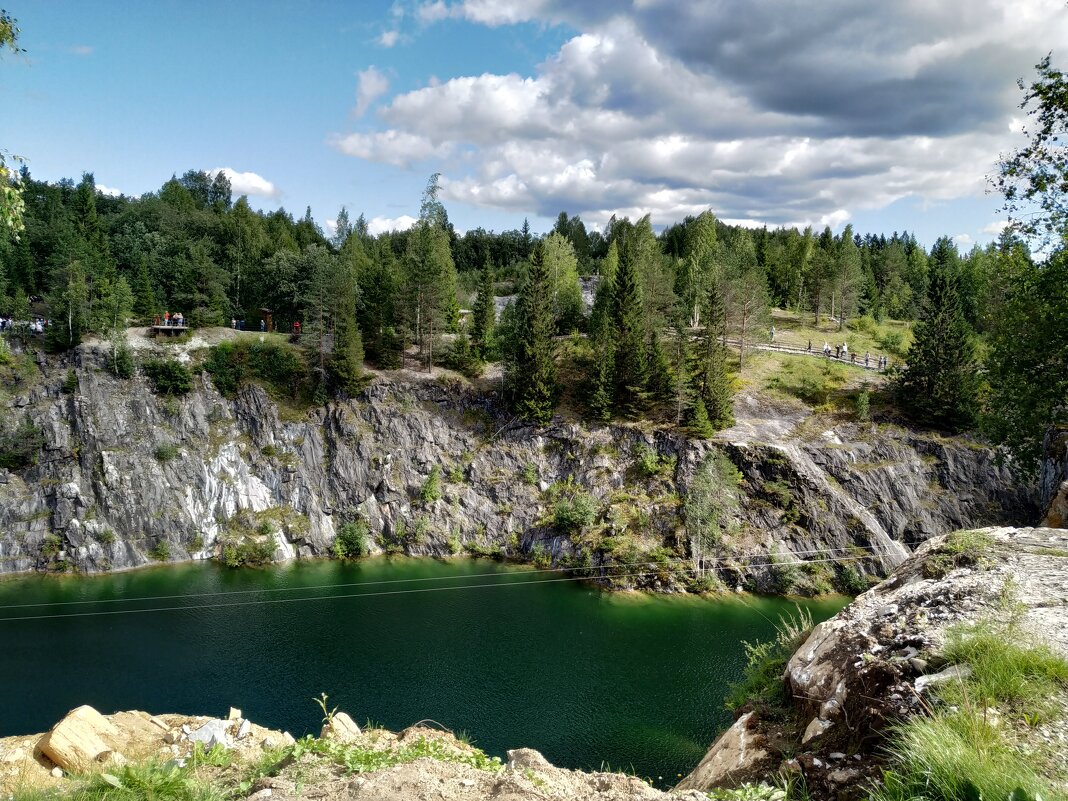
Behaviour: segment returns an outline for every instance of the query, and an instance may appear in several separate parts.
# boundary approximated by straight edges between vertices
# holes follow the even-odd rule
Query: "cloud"
[[[966,233],[959,233],[952,237],[953,242],[962,250],[969,249],[974,243],[973,237]]]
[[[357,117],[362,116],[375,100],[387,92],[389,87],[389,79],[372,65],[364,70],[357,72],[357,98],[353,113]]]
[[[343,153],[370,161],[381,162],[404,168],[408,168],[416,162],[432,158],[441,158],[446,155],[448,147],[434,144],[429,138],[393,130],[383,132],[350,134],[346,136],[334,136],[329,139],[330,144]]]
[[[376,236],[382,233],[393,231],[406,230],[410,228],[418,221],[417,218],[407,215],[402,215],[395,218],[390,218],[382,216],[378,216],[371,218],[368,222],[368,229],[369,233]]]
[[[1009,224],[1007,220],[994,220],[980,229],[980,233],[987,234],[995,237],[1000,235]]]
[[[233,194],[237,196],[244,195],[251,195],[273,199],[276,199],[281,196],[281,192],[276,185],[254,172],[238,172],[228,166],[207,171],[208,176],[214,177],[220,172],[224,173],[230,182]]]
[[[112,197],[118,197],[123,194],[121,190],[98,183],[95,186],[97,192]]]
[[[443,197],[485,206],[553,217],[562,209],[581,214],[591,224],[603,224],[613,214],[650,214],[661,224],[711,207],[723,219],[785,224],[801,221],[839,226],[861,210],[880,208],[907,196],[929,204],[982,193],[998,156],[1019,144],[1016,76],[1029,74],[1035,61],[1068,36],[1068,12],[1058,0],[958,0],[932,4],[916,0],[881,5],[832,0],[814,6],[771,0],[739,13],[729,0],[684,3],[540,0],[437,0],[417,5],[415,15],[425,24],[459,18],[488,27],[532,22],[576,32],[530,73],[462,75],[397,95],[378,110],[378,129],[330,137],[335,148],[354,157],[405,167],[426,166],[444,172]]]
[[[385,48],[391,48],[397,44],[400,38],[400,33],[396,30],[387,30],[380,34],[376,41],[381,46]]]
[[[71,46],[68,50],[71,54],[84,57],[91,56],[94,52],[94,47],[87,45],[82,44]]]

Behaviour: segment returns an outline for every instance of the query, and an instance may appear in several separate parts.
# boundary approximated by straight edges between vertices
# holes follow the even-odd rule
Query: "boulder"
[[[48,759],[67,772],[80,772],[95,762],[104,762],[115,753],[104,738],[117,739],[121,734],[107,719],[91,706],[84,705],[70,712],[38,741],[37,747]]]
[[[361,729],[346,712],[340,712],[333,715],[330,720],[322,727],[321,738],[335,740],[341,742],[351,742],[359,739],[362,735]]]
[[[213,719],[208,721],[188,735],[188,739],[192,742],[199,742],[204,744],[205,748],[209,749],[217,745],[221,745],[225,748],[229,746],[227,731],[231,721],[217,719]]]

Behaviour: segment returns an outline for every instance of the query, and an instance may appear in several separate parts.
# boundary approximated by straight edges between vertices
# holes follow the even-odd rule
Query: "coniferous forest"
[[[1040,325],[1046,333],[1065,306],[1054,303],[1065,264],[1062,249],[1036,261],[1021,237],[1007,232],[995,244],[961,253],[949,237],[940,237],[928,251],[907,232],[884,234],[742,227],[726,225],[708,211],[656,231],[649,219],[612,219],[603,231],[588,230],[580,218],[561,212],[551,232],[471,230],[458,235],[440,198],[436,174],[427,185],[414,227],[372,236],[363,217],[339,210],[334,236],[326,236],[311,216],[253,210],[245,197],[233,198],[227,177],[191,170],[138,199],[98,193],[91,173],[55,184],[36,180],[23,168],[24,230],[0,240],[0,315],[19,324],[45,318],[45,347],[54,352],[69,350],[91,335],[112,341],[117,372],[130,375],[135,367],[122,339],[128,325],[151,324],[168,312],[181,313],[189,327],[234,326],[256,330],[265,318],[277,332],[299,330],[300,362],[293,391],[319,399],[360,390],[364,363],[379,369],[448,367],[478,377],[489,363],[502,363],[504,397],[520,419],[539,424],[550,422],[570,374],[581,415],[593,420],[650,418],[677,424],[702,437],[732,423],[731,395],[748,346],[773,338],[770,308],[793,309],[843,332],[889,318],[913,322],[914,343],[907,354],[893,341],[906,366],[895,378],[898,405],[916,421],[951,431],[980,427],[1028,461],[1036,456],[1043,425],[1055,411],[1059,386],[1038,387],[1017,372],[1022,359],[1034,367],[1064,345],[1053,341],[1029,342],[1035,315],[1053,317]]]

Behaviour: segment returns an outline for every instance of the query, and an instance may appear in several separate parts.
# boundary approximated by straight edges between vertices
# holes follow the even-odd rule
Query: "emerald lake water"
[[[318,732],[322,714],[311,698],[322,692],[361,724],[368,720],[396,731],[427,718],[468,736],[479,748],[501,756],[510,748],[533,747],[559,766],[589,769],[611,766],[668,783],[697,764],[716,733],[731,720],[722,703],[728,684],[738,679],[744,663],[743,642],[770,637],[779,615],[793,609],[792,601],[761,598],[710,599],[606,593],[579,581],[558,581],[563,575],[480,560],[373,559],[355,565],[320,560],[258,570],[232,570],[206,563],[163,567],[99,577],[26,577],[0,581],[0,736],[46,731],[70,708],[87,703],[106,713],[127,709],[224,716],[232,704],[255,722],[299,735]],[[847,598],[803,602],[818,621],[831,616]]]

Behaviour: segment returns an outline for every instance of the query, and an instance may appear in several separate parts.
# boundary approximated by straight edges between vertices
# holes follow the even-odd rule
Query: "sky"
[[[253,206],[302,214],[307,206],[327,233],[341,206],[367,217],[374,232],[410,225],[430,174],[441,173],[442,199],[456,228],[511,229],[528,219],[534,231],[548,231],[561,210],[601,228],[612,215],[650,216],[657,228],[709,209],[728,223],[853,228],[860,232],[913,231],[926,246],[945,233],[966,249],[995,237],[1004,221],[988,182],[999,157],[1025,142],[1018,77],[1030,82],[1037,62],[1049,52],[1063,69],[1068,49],[1068,5],[1062,0],[824,0],[808,4],[790,0],[409,0],[354,2],[303,0],[122,0],[5,0],[5,8],[19,21],[24,54],[0,56],[0,147],[25,157],[34,177],[52,180],[93,172],[100,190],[137,196],[190,169],[227,170],[237,195],[247,193]]]

